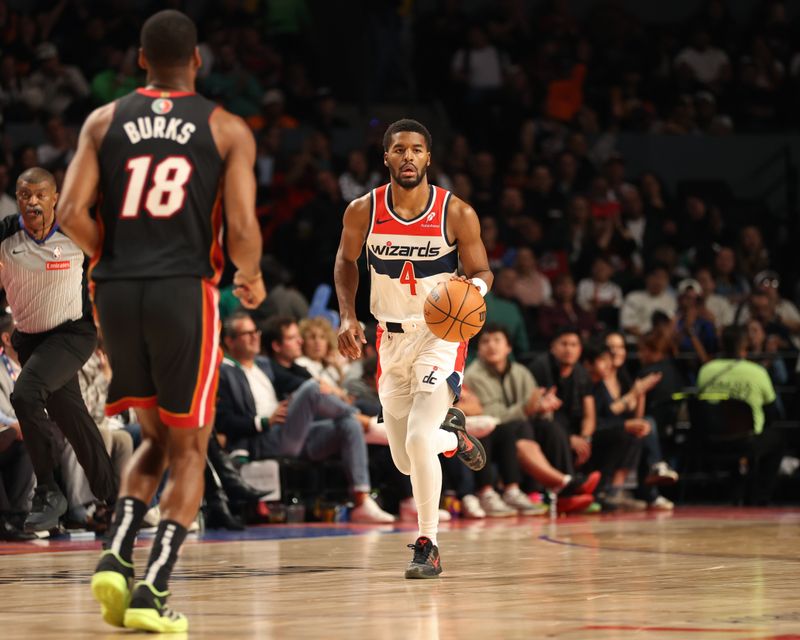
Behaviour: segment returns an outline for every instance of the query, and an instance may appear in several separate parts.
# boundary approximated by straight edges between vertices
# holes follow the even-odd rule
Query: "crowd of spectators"
[[[563,383],[552,351],[568,325],[590,358],[581,382],[606,409],[595,421],[611,421],[641,443],[630,442],[631,460],[649,460],[637,470],[623,465],[604,470],[605,490],[637,471],[641,481],[671,454],[654,448],[666,425],[677,422],[668,401],[674,391],[696,383],[699,368],[723,354],[723,331],[732,326],[747,328],[746,354],[765,368],[776,391],[774,419],[796,419],[797,356],[800,339],[800,287],[795,286],[796,265],[786,243],[759,216],[732,217],[725,201],[699,188],[671,189],[647,166],[633,166],[614,149],[617,132],[705,136],[797,130],[800,110],[800,51],[790,3],[780,0],[755,3],[748,20],[734,21],[724,0],[697,1],[695,13],[677,23],[644,22],[617,0],[597,1],[579,19],[566,1],[430,2],[311,3],[234,0],[223,3],[169,1],[197,20],[201,39],[198,90],[247,120],[257,140],[258,207],[264,243],[264,272],[271,297],[252,316],[261,329],[281,315],[300,321],[307,352],[297,364],[329,394],[356,409],[339,408],[338,423],[358,424],[379,442],[374,421],[373,357],[345,370],[324,337],[336,324],[335,310],[328,309],[333,262],[346,203],[386,180],[381,139],[387,122],[371,114],[376,104],[432,104],[437,117],[430,179],[475,206],[496,282],[487,298],[488,318],[509,342],[509,358],[531,367],[535,385],[548,388]],[[16,212],[12,183],[20,172],[38,164],[62,179],[87,112],[144,84],[135,56],[140,25],[154,7],[148,1],[0,0],[0,217]],[[573,414],[564,432],[573,442],[570,451],[542,446],[533,431],[515,427],[519,469],[544,487],[571,486],[567,494],[581,495],[572,464],[590,459],[574,438],[587,435]],[[604,336],[628,349],[627,365],[616,362],[612,369],[660,373],[659,383],[646,391],[647,415],[618,416],[611,393],[595,397],[598,383],[625,395],[630,383],[612,383],[598,340]],[[444,470],[472,513],[503,510],[496,499],[474,500],[459,469]],[[506,476],[514,489],[517,476],[504,439],[496,435]],[[364,505],[364,469],[350,481]],[[357,299],[360,318],[369,319],[365,287]],[[263,448],[280,447],[259,434],[246,434]],[[235,302],[228,295],[222,311],[235,319]],[[659,497],[644,489],[637,496],[651,504]],[[397,489],[408,511],[409,488]],[[474,397],[478,416],[488,400]],[[271,355],[272,343],[262,341],[263,356]],[[481,359],[478,339],[470,357]]]

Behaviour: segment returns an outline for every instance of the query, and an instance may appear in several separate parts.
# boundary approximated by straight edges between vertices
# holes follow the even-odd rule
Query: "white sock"
[[[442,453],[452,451],[458,447],[458,438],[456,434],[440,428],[437,431],[435,435],[435,449],[437,453]]]

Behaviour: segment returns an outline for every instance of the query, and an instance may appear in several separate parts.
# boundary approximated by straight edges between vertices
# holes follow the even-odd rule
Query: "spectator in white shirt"
[[[622,306],[623,294],[620,286],[610,280],[613,274],[613,267],[606,257],[598,255],[592,263],[591,272],[591,277],[583,278],[579,283],[577,290],[577,302],[583,310],[596,312],[605,307],[612,307],[618,309]]]
[[[693,35],[692,44],[681,50],[675,58],[675,65],[678,73],[686,79],[712,89],[717,88],[731,78],[731,69],[728,55],[720,49],[711,45],[710,36],[704,29],[700,28]]]
[[[663,265],[657,264],[650,268],[645,277],[645,289],[632,291],[624,299],[620,315],[620,324],[626,334],[628,340],[633,341],[651,329],[653,312],[660,311],[670,317],[674,316],[677,305],[674,292],[669,289],[669,272]]]

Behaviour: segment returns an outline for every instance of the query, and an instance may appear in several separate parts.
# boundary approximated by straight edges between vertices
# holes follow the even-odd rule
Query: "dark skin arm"
[[[224,205],[228,252],[237,269],[233,279],[234,293],[246,308],[257,308],[266,297],[266,291],[260,268],[262,242],[260,230],[255,213],[256,185],[254,170],[256,147],[253,135],[242,119],[218,107],[213,113],[209,122],[213,136],[225,164],[223,177],[224,193]]]
[[[473,208],[455,196],[451,196],[447,212],[447,235],[450,242],[456,241],[458,245],[459,257],[466,276],[454,276],[454,279],[466,280],[477,277],[483,280],[490,290],[493,282],[493,275],[489,267],[488,259],[485,248],[481,238],[479,219]]]
[[[361,356],[361,345],[367,342],[356,316],[355,307],[355,298],[359,280],[357,261],[361,253],[367,234],[370,218],[370,205],[369,194],[350,203],[345,211],[343,222],[343,228],[334,268],[334,278],[339,306],[341,321],[338,337],[339,351],[345,356],[355,360]]]
[[[342,234],[334,268],[334,274],[341,319],[341,325],[338,336],[340,353],[353,360],[361,356],[361,345],[367,343],[355,312],[355,298],[358,285],[358,273],[357,260],[361,253],[370,222],[370,202],[368,194],[352,202],[345,211]],[[489,289],[494,278],[488,266],[488,259],[480,234],[480,227],[477,215],[471,207],[453,195],[448,207],[447,230],[449,242],[458,242],[459,254],[466,276],[453,276],[453,279],[467,280],[474,277],[482,278]]]
[[[255,143],[251,133],[242,120],[218,108],[210,118],[212,133],[224,163],[224,197],[229,255],[238,268],[234,278],[235,292],[246,308],[255,308],[262,302],[266,295],[259,267],[261,252],[260,232],[255,215],[255,198],[256,186],[253,168],[255,157]],[[100,175],[98,156],[100,146],[113,118],[114,107],[113,103],[96,110],[89,116],[81,131],[76,154],[66,173],[61,199],[56,215],[59,225],[88,256],[96,255],[102,246],[99,226],[89,212],[97,199]]]

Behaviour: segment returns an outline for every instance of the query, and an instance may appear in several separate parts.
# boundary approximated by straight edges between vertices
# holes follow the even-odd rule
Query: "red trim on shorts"
[[[219,282],[224,265],[224,254],[221,241],[223,215],[222,210],[223,179],[220,179],[215,202],[212,208],[211,221],[211,244],[209,258],[213,273],[211,283],[216,286]]]
[[[155,98],[176,98],[196,95],[195,92],[181,91],[165,91],[161,89],[154,89],[140,88],[136,90],[138,94]]]
[[[200,364],[189,413],[173,413],[159,406],[159,414],[163,422],[170,427],[185,428],[198,428],[210,423],[214,415],[219,369],[222,359],[222,352],[218,344],[220,327],[217,289],[210,281],[202,280],[202,335]]]
[[[466,359],[468,346],[468,340],[460,343],[457,350],[456,357],[454,365],[454,371],[463,374],[464,372]]]
[[[128,409],[135,408],[147,409],[157,407],[157,398],[155,395],[147,397],[125,397],[112,403],[106,404],[105,411],[106,416],[114,416]]]
[[[380,352],[379,350],[382,336],[384,332],[384,330],[380,324],[378,324],[376,332],[376,372],[375,376],[376,384],[377,389],[380,379],[381,375]]]

